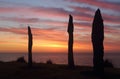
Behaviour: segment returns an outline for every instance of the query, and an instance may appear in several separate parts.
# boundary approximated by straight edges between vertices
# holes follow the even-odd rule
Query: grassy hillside
[[[76,66],[76,68],[72,70],[70,69],[65,65],[48,64],[38,63],[33,65],[33,68],[28,68],[26,63],[11,62],[3,63],[5,62],[0,62],[0,79],[101,79],[101,77],[94,75],[92,71],[92,67],[78,66]],[[105,70],[104,78],[103,76],[102,79],[120,79],[120,69],[110,68],[106,69]]]

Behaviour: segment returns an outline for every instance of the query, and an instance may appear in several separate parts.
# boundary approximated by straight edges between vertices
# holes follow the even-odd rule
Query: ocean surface
[[[46,63],[46,61],[50,59],[50,61],[51,59],[53,63],[58,64],[67,64],[67,53],[33,53],[33,61],[37,63]],[[75,65],[88,66],[93,66],[93,61],[92,63],[93,58],[93,54],[91,53],[74,53],[74,59]],[[0,61],[8,62],[9,61],[14,61],[18,58],[22,56],[24,56],[24,57],[27,62],[28,56],[27,58],[27,53],[0,53]],[[108,59],[109,60],[113,63],[114,67],[119,68],[120,68],[120,53],[107,53],[104,55],[104,59]]]

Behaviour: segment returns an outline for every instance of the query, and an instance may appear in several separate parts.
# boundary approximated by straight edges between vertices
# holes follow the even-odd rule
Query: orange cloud
[[[11,21],[21,23],[34,23],[39,22],[39,19],[37,18],[23,18],[11,17],[0,17],[0,20],[5,21]]]
[[[18,34],[27,34],[27,28],[18,28],[20,29],[16,28],[8,28],[0,27],[0,31],[5,32],[10,32]]]

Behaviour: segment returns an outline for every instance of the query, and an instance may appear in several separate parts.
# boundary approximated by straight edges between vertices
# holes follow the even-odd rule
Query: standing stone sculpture
[[[33,43],[32,39],[33,41],[31,30],[30,26],[28,26],[28,66],[31,67],[32,67],[32,41]]]
[[[93,56],[93,67],[94,65],[93,69],[95,73],[102,74],[104,73],[104,62],[103,58],[104,54],[104,48],[103,44],[104,38],[104,26],[103,21],[100,10],[98,9],[95,13],[95,14],[92,26],[92,39],[93,51],[94,55]]]
[[[73,22],[73,18],[70,14],[69,16],[69,20],[68,27],[67,31],[69,35],[68,48],[68,64],[69,68],[73,69],[75,67],[74,64],[73,51],[73,33],[74,29]]]

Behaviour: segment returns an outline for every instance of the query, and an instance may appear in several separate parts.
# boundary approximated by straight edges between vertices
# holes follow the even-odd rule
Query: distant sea
[[[58,64],[67,64],[67,53],[33,53],[33,61],[37,63],[46,63],[46,61],[50,59],[50,61],[51,59],[53,63]],[[75,65],[88,66],[93,66],[93,61],[92,63],[93,58],[93,54],[91,53],[74,53],[74,57]],[[22,56],[24,56],[25,60],[27,61],[28,58],[27,53],[0,53],[0,61],[8,62],[9,61],[14,61],[18,58]],[[105,59],[107,59],[111,61],[116,68],[120,68],[120,53],[105,53],[104,58]]]

